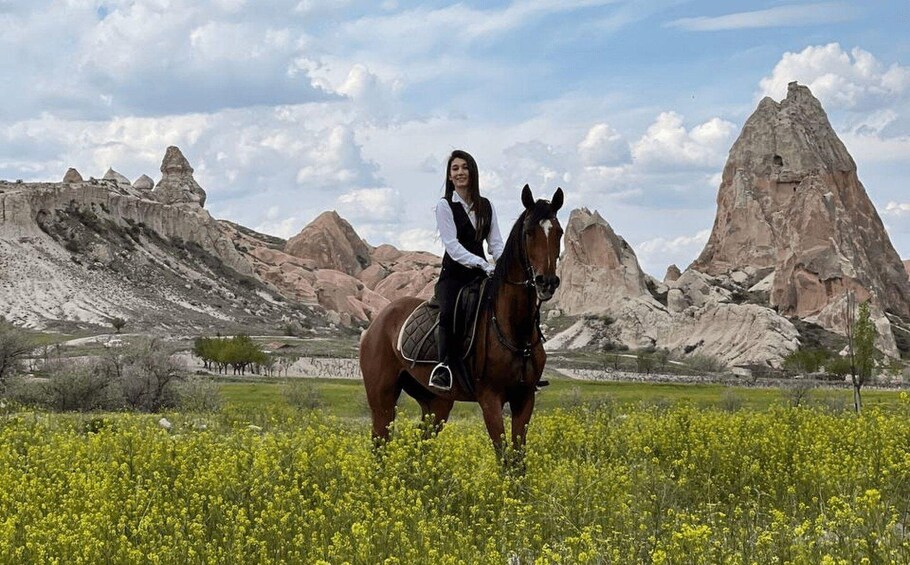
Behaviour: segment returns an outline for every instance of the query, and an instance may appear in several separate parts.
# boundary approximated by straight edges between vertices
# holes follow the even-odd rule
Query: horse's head
[[[525,209],[525,220],[522,229],[523,243],[528,264],[528,273],[540,301],[550,300],[561,282],[556,273],[556,265],[560,252],[560,247],[563,230],[557,217],[557,212],[562,206],[564,197],[562,189],[558,187],[550,201],[541,199],[535,201],[528,185],[522,189],[521,199]]]

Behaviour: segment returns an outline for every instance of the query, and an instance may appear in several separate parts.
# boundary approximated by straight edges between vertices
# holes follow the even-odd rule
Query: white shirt
[[[457,239],[457,231],[452,210],[447,201],[443,198],[437,203],[435,212],[439,234],[446,251],[456,262],[469,268],[481,268],[489,271],[490,266],[487,260],[468,251]],[[499,228],[495,208],[490,202],[491,214],[490,230],[486,238],[487,250],[492,256],[494,261],[498,261],[503,251],[504,245]],[[477,222],[476,215],[473,208],[469,209],[464,201],[457,192],[453,190],[451,202],[460,204],[466,211],[471,224],[476,228]]]

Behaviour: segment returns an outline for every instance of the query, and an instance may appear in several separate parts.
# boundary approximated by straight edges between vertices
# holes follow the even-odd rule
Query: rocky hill
[[[160,182],[151,190],[147,176],[140,177],[134,185],[116,171],[109,170],[103,179],[85,179],[74,169],[69,169],[61,183],[28,183],[0,181],[0,315],[17,324],[37,328],[66,328],[108,325],[110,318],[123,317],[133,329],[263,328],[291,322],[315,329],[326,325],[323,309],[304,306],[289,308],[283,296],[256,276],[255,271],[217,222],[204,209],[205,193],[192,177],[193,170],[177,147],[170,147],[162,161]]]
[[[893,332],[910,317],[910,282],[906,263],[902,263],[857,175],[856,165],[831,126],[821,105],[806,87],[791,82],[786,99],[779,103],[765,97],[745,124],[731,151],[723,172],[714,227],[702,254],[683,272],[671,265],[662,284],[641,273],[631,248],[595,213],[573,213],[566,231],[565,253],[559,275],[568,283],[557,297],[558,308],[570,314],[597,313],[612,324],[580,321],[550,346],[577,345],[587,341],[610,341],[634,347],[649,345],[668,348],[682,354],[708,353],[731,364],[777,363],[800,343],[807,345],[825,331],[843,335],[846,292],[854,293],[858,301],[869,300],[879,336],[877,346],[890,356],[900,355]]]
[[[734,292],[720,286],[714,278],[692,270],[679,274],[672,271],[663,283],[654,280],[641,270],[633,249],[619,236],[599,214],[581,210],[571,212],[565,231],[564,254],[557,271],[563,282],[553,302],[554,311],[564,315],[580,316],[572,326],[549,340],[547,349],[594,347],[665,348],[678,355],[708,355],[731,365],[745,366],[764,365],[780,366],[784,356],[798,347],[798,332],[792,323],[769,308],[743,303]]]
[[[333,211],[320,215],[296,236],[287,241],[258,233],[229,222],[220,222],[224,234],[252,267],[257,277],[289,299],[326,309],[329,320],[337,325],[347,326],[364,325],[391,301],[404,296],[431,297],[441,258],[429,253],[400,251],[390,245],[370,246],[359,237],[350,224]]]
[[[874,207],[857,175],[857,166],[831,126],[821,105],[806,86],[790,83],[787,97],[779,103],[765,97],[745,124],[727,159],[718,196],[717,216],[709,241],[691,268],[710,275],[728,275],[750,266],[757,273],[753,282],[768,288],[770,305],[786,316],[801,318],[836,332],[843,333],[845,295],[851,290],[859,301],[871,300],[883,338],[883,349],[896,354],[885,312],[903,318],[910,318],[910,281]]]

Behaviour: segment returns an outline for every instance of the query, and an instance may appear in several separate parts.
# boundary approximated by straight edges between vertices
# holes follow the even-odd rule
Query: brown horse
[[[440,392],[430,388],[428,382],[433,363],[412,366],[397,350],[399,331],[410,314],[423,301],[412,297],[402,298],[388,305],[373,321],[361,338],[359,357],[368,403],[372,413],[372,435],[378,441],[388,439],[390,424],[395,416],[396,404],[402,389],[418,401],[424,417],[431,416],[437,429],[446,421],[455,401],[475,401],[480,404],[487,430],[497,450],[501,453],[504,434],[503,407],[508,401],[512,414],[511,434],[513,444],[517,449],[524,445],[527,427],[534,407],[536,390],[546,361],[539,324],[540,304],[551,298],[559,284],[556,267],[563,231],[556,215],[563,202],[563,191],[558,187],[551,201],[533,199],[530,188],[525,185],[520,196],[524,209],[511,230],[484,297],[479,316],[474,352],[465,360],[473,381],[474,392],[469,391],[456,379],[450,391]]]

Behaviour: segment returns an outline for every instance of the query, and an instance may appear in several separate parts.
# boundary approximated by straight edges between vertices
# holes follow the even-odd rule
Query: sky
[[[701,251],[711,230],[722,168],[741,127],[764,95],[780,101],[792,79],[808,86],[823,104],[836,131],[858,164],[858,173],[902,258],[910,253],[910,32],[910,2],[902,0],[855,2],[827,1],[541,0],[437,2],[334,0],[94,0],[0,0],[0,179],[60,180],[69,166],[99,179],[110,166],[132,180],[145,173],[155,179],[167,146],[178,145],[194,167],[212,215],[273,235],[290,238],[323,211],[335,209],[370,243],[441,252],[432,211],[442,191],[446,156],[455,148],[468,150],[479,162],[482,192],[495,204],[503,233],[520,213],[520,188],[528,182],[537,197],[549,198],[558,186],[566,192],[563,224],[574,207],[596,210],[633,246],[644,269],[660,279],[671,262],[685,268]]]

